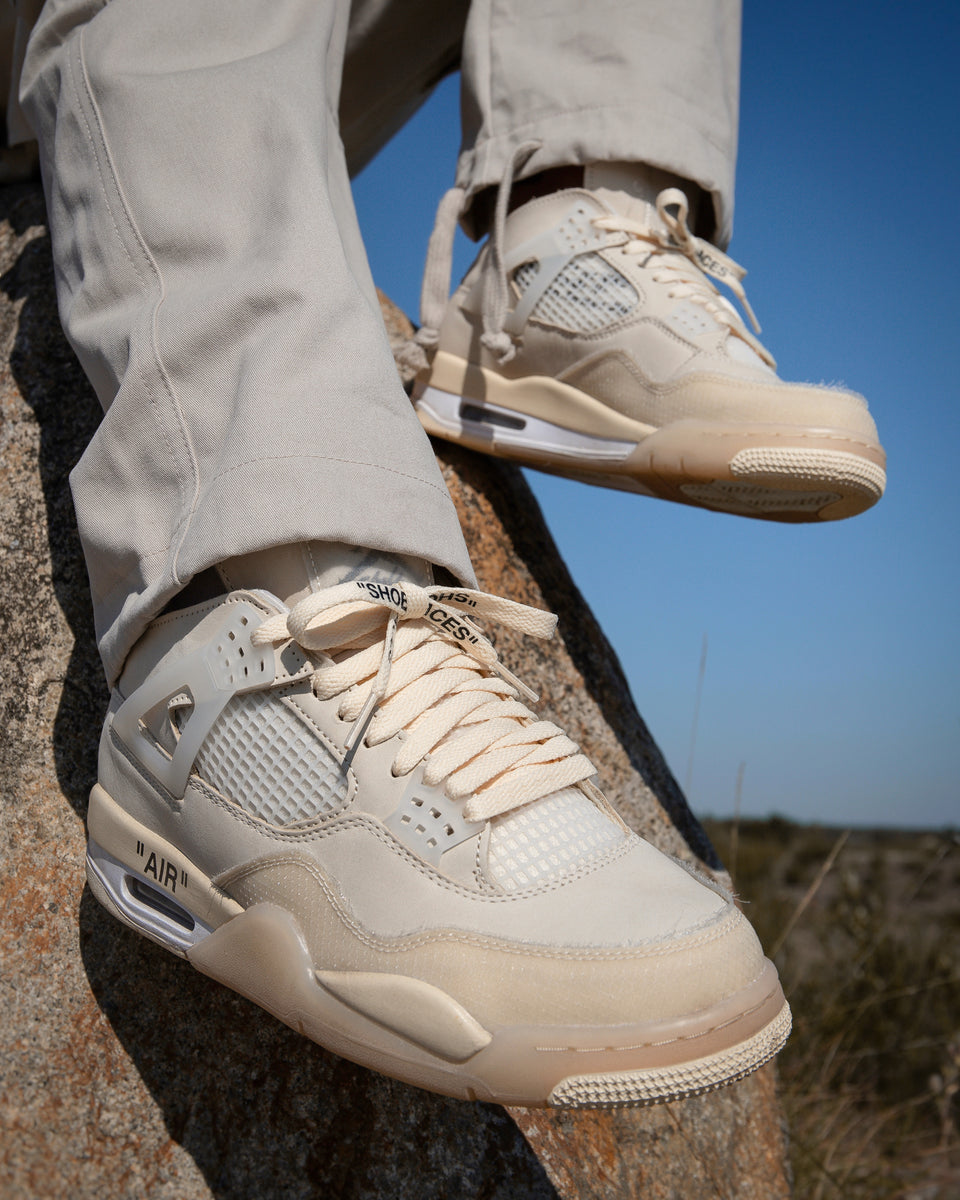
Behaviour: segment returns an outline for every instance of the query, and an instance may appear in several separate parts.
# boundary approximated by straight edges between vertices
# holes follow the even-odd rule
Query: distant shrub
[[[960,856],[954,836],[858,831],[843,845],[832,871],[825,877],[778,953],[777,964],[795,1014],[795,1032],[778,1060],[798,1200],[955,1200],[960,1194]],[[769,948],[779,940],[837,840],[838,831],[800,826],[777,819],[742,822],[736,832],[735,885],[762,942]],[[728,852],[733,834],[730,822],[712,821],[708,831],[722,857]]]

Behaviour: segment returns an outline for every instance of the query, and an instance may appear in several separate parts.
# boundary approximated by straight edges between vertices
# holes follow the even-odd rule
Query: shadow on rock
[[[10,367],[20,393],[35,415],[39,436],[39,473],[45,507],[54,594],[73,635],[73,646],[54,727],[53,744],[59,786],[79,816],[85,817],[88,793],[96,777],[97,742],[108,695],[94,638],[89,589],[68,483],[69,472],[81,456],[101,417],[100,406],[62,333],[57,314],[49,236],[45,231],[25,245],[16,262],[0,279],[0,288],[14,304],[21,304],[16,339],[10,354]],[[2,215],[19,236],[33,227],[45,227],[46,215],[40,187],[27,184],[3,189]]]
[[[322,1196],[348,1200],[415,1197],[554,1200],[556,1195],[538,1161],[505,1111],[497,1106],[448,1100],[393,1082],[330,1054],[294,1033],[243,998],[201,976],[189,966],[116,923],[86,891],[81,904],[81,953],[94,995],[162,1111],[170,1135],[190,1153],[215,1196],[228,1200]]]

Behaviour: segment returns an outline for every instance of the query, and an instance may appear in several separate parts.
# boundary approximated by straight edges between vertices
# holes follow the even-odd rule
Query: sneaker
[[[839,388],[782,382],[773,359],[712,281],[722,281],[738,295],[759,333],[741,286],[743,269],[714,247],[690,234],[686,195],[676,188],[664,189],[652,204],[629,193],[630,172],[615,163],[585,168],[587,187],[565,190],[528,202],[501,222],[447,307],[437,330],[426,331],[420,342],[435,351],[413,394],[421,421],[428,433],[556,474],[705,508],[778,521],[830,520],[857,515],[878,501],[885,487],[885,456],[863,397]]]
[[[737,1079],[772,1057],[787,1038],[791,1019],[775,971],[729,893],[658,852],[626,829],[592,782],[593,767],[557,727],[533,716],[522,701],[532,694],[503,667],[476,620],[492,619],[540,637],[553,632],[551,615],[477,592],[362,577],[307,596],[289,608],[265,591],[242,589],[158,618],[135,647],[111,700],[89,812],[88,877],[92,893],[115,917],[332,1051],[397,1079],[455,1097],[522,1105],[595,1106],[650,1102],[699,1093]]]

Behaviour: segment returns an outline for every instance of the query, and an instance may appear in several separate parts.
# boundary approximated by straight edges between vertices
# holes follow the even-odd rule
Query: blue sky
[[[709,641],[689,799],[700,814],[732,812],[738,766],[744,762],[743,812],[843,824],[960,825],[960,503],[955,482],[960,447],[960,340],[955,331],[960,305],[956,209],[960,199],[960,35],[960,9],[949,3],[865,2],[764,5],[748,0],[745,13],[738,187],[732,255],[750,271],[745,284],[783,378],[844,383],[867,395],[888,453],[888,492],[878,507],[857,519],[820,526],[783,526],[720,515],[527,473],[571,572],[621,657],[637,703],[682,784],[686,777],[703,636]],[[376,282],[415,316],[423,258],[437,200],[452,179],[459,136],[457,79],[450,79],[354,184],[357,206]],[[473,255],[462,235],[457,246],[457,279]]]

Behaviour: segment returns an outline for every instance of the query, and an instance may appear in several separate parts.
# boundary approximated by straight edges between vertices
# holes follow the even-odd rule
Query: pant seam
[[[103,134],[102,125],[86,72],[83,59],[83,30],[78,37],[77,55],[83,87],[78,85],[76,64],[72,56],[67,57],[73,89],[80,100],[78,109],[91,150],[105,207],[115,232],[117,242],[132,268],[142,290],[149,295],[149,286],[135,259],[131,254],[118,225],[105,182],[96,140],[92,131],[84,102],[84,96],[89,103],[96,119],[103,153],[111,167],[115,186],[119,187]],[[157,424],[170,459],[177,474],[179,501],[179,508],[183,509],[183,497],[182,482],[174,453],[162,421],[158,419]],[[131,346],[131,361],[150,404],[154,408],[152,395],[144,377],[137,352]],[[161,554],[168,555],[171,542],[167,535],[164,549],[148,557],[157,557]]]
[[[494,20],[493,15],[494,0],[484,10],[486,18],[485,40],[485,58],[486,76],[484,81],[486,110],[492,123],[495,118],[495,113],[493,99],[493,43],[492,32]]]
[[[157,336],[157,317],[166,295],[163,277],[133,217],[123,191],[106,138],[102,117],[95,99],[87,70],[84,45],[86,30],[82,29],[79,36],[77,54],[85,94],[96,124],[100,148],[109,171],[123,217],[153,275],[159,295],[153,307],[150,326],[150,346],[157,371],[173,408],[181,438],[192,470],[194,482],[193,499],[186,514],[182,516],[168,545],[168,552],[179,535],[171,566],[174,581],[180,583],[176,568],[177,559],[199,498],[199,471],[195,454],[187,429],[183,411],[160,354]],[[128,249],[120,232],[104,183],[96,142],[84,111],[84,124],[94,155],[105,202],[119,240],[145,292],[149,292],[149,288]],[[180,512],[186,508],[184,487],[186,482],[162,421],[157,421],[177,479]],[[147,384],[135,352],[133,352],[136,370],[152,408],[157,409],[152,390]]]
[[[367,467],[413,481],[419,485],[427,487],[449,499],[449,493],[447,489],[415,475],[379,463],[356,459],[339,457],[330,455],[297,454],[293,455],[269,455],[237,463],[211,477],[209,482],[211,485],[233,472],[247,467],[272,462],[284,462],[302,460],[309,460]]]

